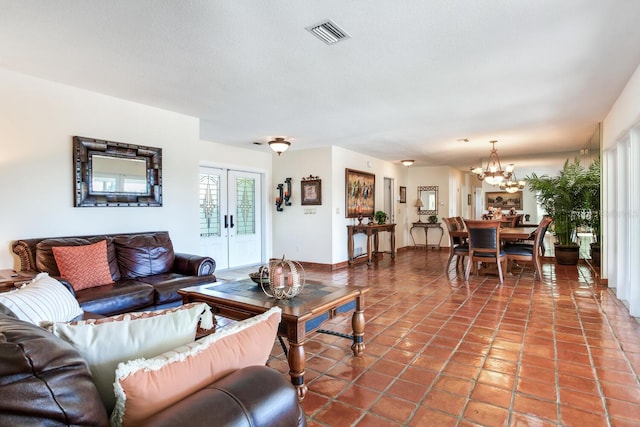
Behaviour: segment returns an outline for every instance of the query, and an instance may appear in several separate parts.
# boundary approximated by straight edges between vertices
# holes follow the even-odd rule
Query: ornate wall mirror
[[[438,215],[438,186],[418,186],[418,199],[422,202],[422,206],[418,208],[418,215]]]
[[[126,206],[162,206],[162,149],[75,136],[73,140],[75,184],[74,189],[74,206],[79,207]]]

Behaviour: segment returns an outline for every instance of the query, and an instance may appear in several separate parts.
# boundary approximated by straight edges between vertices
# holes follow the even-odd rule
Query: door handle
[[[230,215],[230,227],[233,228],[234,226],[233,215]]]
[[[228,228],[228,220],[227,215],[224,215],[224,227],[225,229]]]

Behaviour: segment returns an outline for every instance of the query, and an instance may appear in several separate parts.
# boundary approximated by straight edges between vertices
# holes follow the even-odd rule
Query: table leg
[[[372,251],[373,253],[372,244],[372,237],[370,233],[368,231],[367,236],[367,252],[368,256],[367,263],[368,265],[372,265]]]
[[[395,243],[395,228],[393,228],[390,230],[390,234],[391,252],[391,257],[394,258],[395,258],[396,254]]]
[[[364,315],[364,303],[363,296],[361,296],[356,299],[356,308],[352,316],[353,342],[351,348],[353,352],[354,356],[361,356],[365,350],[364,337],[365,318]]]
[[[348,227],[348,264],[352,264],[354,258],[353,254],[354,250],[353,234],[352,230]]]
[[[291,381],[296,389],[299,403],[303,400],[306,394],[308,389],[304,381],[306,358],[304,347],[304,342],[293,342],[290,338],[289,341],[288,363],[289,363]]]
[[[374,256],[377,258],[379,250],[379,232],[376,230],[374,233]]]
[[[439,226],[440,231],[441,233],[439,241],[437,246],[438,250],[440,250],[441,244],[442,239],[444,234],[444,230],[443,227]]]

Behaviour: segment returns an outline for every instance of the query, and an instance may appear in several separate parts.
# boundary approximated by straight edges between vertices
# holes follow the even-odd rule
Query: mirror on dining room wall
[[[74,206],[79,207],[138,206],[162,206],[162,148],[157,148],[75,136],[73,140],[74,166],[75,179],[74,188]]]
[[[429,216],[434,215],[438,215],[438,186],[418,186],[418,199],[422,202],[422,206],[418,210],[418,215],[425,215]]]

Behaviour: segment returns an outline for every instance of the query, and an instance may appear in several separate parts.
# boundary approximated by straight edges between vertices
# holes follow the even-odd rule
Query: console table
[[[366,225],[347,225],[348,237],[348,263],[352,264],[357,257],[354,257],[354,234],[367,234],[367,264],[372,265],[373,256],[378,254],[379,241],[378,236],[380,232],[389,232],[390,236],[391,253],[391,257],[395,258],[396,253],[395,244],[395,224],[370,224]]]
[[[412,233],[414,228],[423,228],[425,235],[425,245],[428,249],[428,247],[440,249],[441,242],[444,234],[444,230],[441,224],[439,223],[417,222],[413,222],[410,230],[410,234],[415,248],[418,246],[415,242],[414,237]],[[433,245],[428,245],[428,232],[432,229],[439,229],[440,233],[440,237],[438,243]]]

